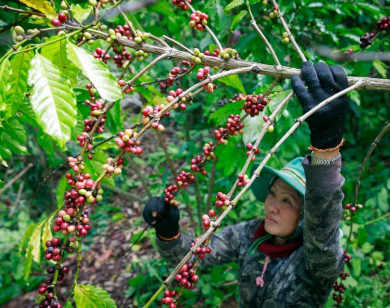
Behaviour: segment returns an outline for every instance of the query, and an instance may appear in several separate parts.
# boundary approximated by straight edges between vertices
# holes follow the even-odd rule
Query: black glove
[[[339,66],[329,66],[322,62],[317,64],[315,68],[311,62],[303,62],[301,70],[303,79],[304,79],[308,88],[307,90],[299,76],[292,76],[292,87],[300,102],[304,113],[306,113],[324,100],[348,87],[348,79],[343,69]],[[310,129],[311,133],[310,137],[312,146],[319,149],[328,149],[333,148],[340,144],[342,140],[345,121],[348,109],[348,99],[345,94],[320,109],[306,119]]]
[[[179,230],[178,222],[180,217],[178,208],[164,201],[164,198],[160,197],[152,197],[146,204],[143,210],[143,217],[145,221],[155,227],[157,235],[160,235],[165,238],[171,238],[178,234]]]

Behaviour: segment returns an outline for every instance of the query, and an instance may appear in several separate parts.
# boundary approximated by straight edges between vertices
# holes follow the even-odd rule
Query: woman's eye
[[[283,199],[283,202],[288,203],[286,204],[292,205],[292,202],[288,199],[284,198],[286,199]]]
[[[275,192],[271,190],[270,190],[269,194],[273,196],[275,196]]]

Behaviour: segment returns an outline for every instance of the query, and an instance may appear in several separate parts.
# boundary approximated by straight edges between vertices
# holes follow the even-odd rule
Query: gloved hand
[[[304,113],[310,110],[324,100],[348,87],[348,79],[343,69],[339,66],[329,66],[322,62],[318,63],[315,68],[311,62],[304,62],[301,68],[302,76],[308,87],[307,89],[299,76],[292,76],[292,87],[300,102]],[[348,109],[348,99],[345,94],[320,109],[306,119],[311,132],[310,138],[312,147],[319,149],[330,149],[339,145],[342,140],[345,121]]]
[[[178,234],[179,230],[178,222],[180,217],[178,208],[164,201],[164,198],[160,197],[152,197],[146,204],[143,210],[143,217],[146,222],[150,224],[155,228],[157,235],[170,239],[171,238]]]

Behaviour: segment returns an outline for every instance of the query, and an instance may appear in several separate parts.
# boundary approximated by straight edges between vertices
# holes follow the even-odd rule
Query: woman
[[[238,278],[241,307],[319,307],[324,305],[336,279],[343,269],[344,256],[339,241],[339,220],[341,216],[344,178],[340,175],[341,159],[339,149],[343,142],[343,128],[347,111],[347,98],[343,96],[322,108],[307,119],[311,133],[310,137],[312,153],[304,158],[296,158],[279,171],[266,166],[252,186],[252,191],[258,200],[264,202],[265,214],[264,220],[253,220],[224,228],[221,232],[212,234],[209,246],[212,252],[204,259],[206,264],[214,265],[234,262],[238,263]],[[179,213],[177,208],[164,203],[163,198],[152,198],[146,205],[143,213],[145,220],[155,226],[157,237],[156,242],[162,257],[178,263],[187,252],[193,239],[180,233],[178,224]],[[299,100],[305,113],[325,99],[347,87],[349,82],[341,67],[319,63],[314,67],[309,61],[302,64],[302,76],[308,86],[308,90],[298,76],[293,76],[292,83],[293,89]],[[152,216],[153,210],[158,213],[157,220]]]

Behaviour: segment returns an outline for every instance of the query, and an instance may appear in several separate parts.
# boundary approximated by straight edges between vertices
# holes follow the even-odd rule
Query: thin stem
[[[169,37],[165,35],[163,35],[163,38],[167,40],[181,48],[191,54],[193,54],[193,51],[192,51],[188,48],[182,44],[178,42],[172,38]]]
[[[118,8],[118,9],[121,14],[125,20],[130,29],[131,32],[133,36],[137,36],[135,35],[137,34],[135,29],[132,23],[127,17],[125,13],[123,11],[119,5]],[[116,6],[116,4],[115,0],[113,0],[113,2]],[[118,2],[118,3],[119,4],[121,1]]]
[[[149,33],[149,38],[163,45],[164,46],[169,48],[170,46],[163,40]]]
[[[278,17],[280,20],[285,30],[288,34],[288,36],[295,49],[298,53],[303,62],[308,61],[298,45],[293,36],[287,24],[284,19],[283,14],[282,15],[280,11],[278,13]],[[276,0],[272,0],[274,6],[278,7],[279,9],[278,3],[277,5]]]
[[[356,206],[358,195],[358,188],[359,190],[361,176],[364,170],[365,166],[377,145],[382,137],[390,128],[390,123],[388,123],[381,131],[375,139],[371,146],[371,147],[365,157],[362,164],[361,163],[360,169],[355,185],[355,191],[354,200],[352,204]],[[348,250],[352,236],[353,224],[353,218],[351,221],[349,234],[347,240],[346,248],[345,251],[348,252]],[[375,218],[373,222],[376,222]]]
[[[210,28],[207,25],[203,27],[206,29],[206,30],[212,37],[216,43],[218,47],[222,52],[223,48],[221,44],[216,36]],[[193,13],[195,13],[195,9],[192,7],[190,3],[189,3],[185,0],[186,5],[188,6]]]
[[[215,157],[213,163],[211,171],[210,179],[208,189],[208,194],[206,204],[206,211],[208,212],[211,208],[211,204],[212,192],[214,187],[215,179],[216,167],[217,161],[217,157]]]
[[[151,305],[162,291],[166,288],[166,285],[163,283],[158,290],[143,307],[143,308],[147,308],[151,306]]]
[[[0,9],[2,9],[6,11],[12,11],[24,14],[33,15],[41,16],[45,16],[46,15],[40,12],[36,12],[24,10],[15,8],[5,5],[2,6],[0,6]]]
[[[81,243],[81,239],[79,236],[77,239],[78,244],[77,251],[77,266],[71,289],[71,291],[66,301],[67,302],[69,302],[74,292],[74,289],[77,283],[77,281],[79,273],[81,267],[82,257]]]
[[[252,27],[256,30],[268,49],[274,59],[275,63],[277,67],[280,67],[281,65],[277,56],[272,46],[267,39],[261,30],[258,26],[253,16],[250,6],[249,1],[247,0],[246,3],[251,17],[251,21],[250,23]]]
[[[388,217],[390,217],[390,212],[389,212],[385,214],[380,216],[381,217],[378,217],[363,224],[363,226],[365,226],[375,223],[384,219]]]
[[[201,207],[202,201],[201,193],[199,185],[198,177],[195,174],[195,194],[197,206],[198,216],[198,227],[201,232],[202,228],[202,222],[201,224],[202,218],[202,211]]]
[[[1,28],[0,33],[4,32],[16,25],[22,22],[30,17],[29,15],[26,15],[12,23],[8,25],[3,28]]]
[[[25,168],[18,173],[15,177],[5,184],[3,188],[0,189],[0,194],[1,194],[9,187],[21,177],[32,167],[35,166],[31,163],[29,163]]]

